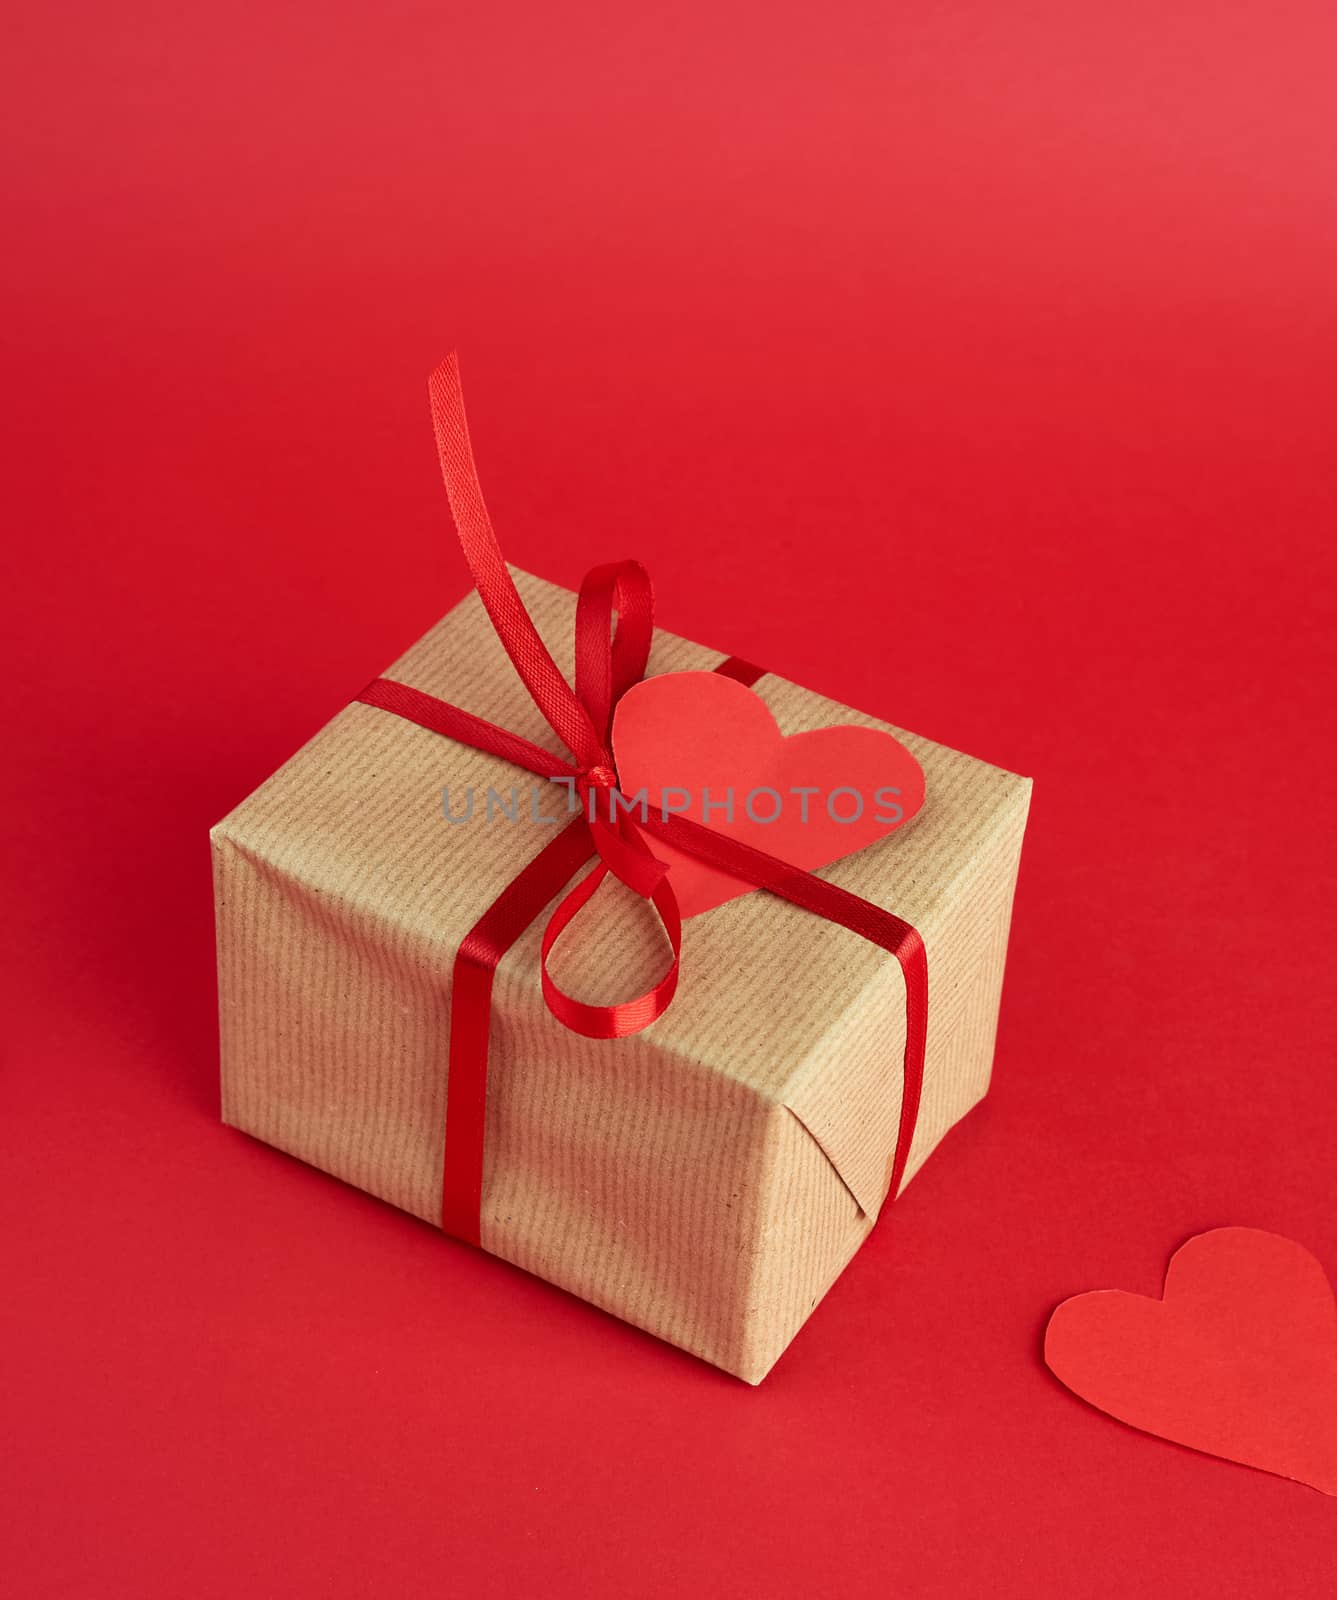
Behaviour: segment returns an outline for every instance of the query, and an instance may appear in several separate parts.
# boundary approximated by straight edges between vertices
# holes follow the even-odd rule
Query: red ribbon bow
[[[682,921],[666,865],[654,855],[647,834],[861,936],[894,955],[905,977],[907,1022],[900,1121],[888,1188],[893,1199],[899,1189],[914,1136],[922,1082],[927,1021],[927,963],[922,939],[911,925],[844,889],[681,816],[612,805],[619,785],[611,742],[612,715],[620,697],[644,676],[653,635],[653,590],[647,571],[634,560],[592,568],[579,590],[575,628],[575,687],[567,683],[533,624],[507,568],[484,504],[469,440],[456,359],[452,353],[429,381],[434,428],[450,506],[474,583],[500,640],[533,700],[574,759],[567,762],[522,737],[405,684],[377,678],[357,699],[547,778],[571,780],[580,811],[507,886],[463,939],[453,965],[442,1221],[444,1230],[477,1245],[480,1239],[492,981],[500,960],[581,867],[597,857],[596,866],[558,902],[540,945],[542,990],[549,1009],[566,1027],[593,1039],[615,1039],[644,1029],[665,1012],[678,986]],[[634,1000],[611,1005],[588,1004],[562,991],[547,970],[551,949],[610,873],[656,907],[671,946],[672,962],[657,984]],[[716,669],[751,685],[762,671],[732,657]]]

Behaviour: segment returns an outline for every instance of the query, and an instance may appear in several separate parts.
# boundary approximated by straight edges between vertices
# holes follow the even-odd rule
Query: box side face
[[[999,813],[995,833],[958,879],[926,938],[930,979],[930,1026],[923,1092],[915,1134],[902,1185],[909,1182],[952,1126],[986,1095],[990,1083],[1013,903],[1030,795],[1029,782],[1007,810]]]
[[[822,1148],[794,1112],[777,1104],[771,1110],[758,1194],[760,1233],[748,1303],[744,1364],[739,1374],[752,1383],[760,1382],[781,1356],[860,1247],[875,1221],[862,1209]]]
[[[921,1103],[904,1182],[914,1175],[951,1126],[968,1112],[987,1090],[1011,907],[1031,788],[1028,780],[908,733],[898,734],[920,760],[926,779],[926,801],[920,816],[881,843],[824,869],[820,875],[896,913],[920,932],[928,957],[929,1012]],[[858,993],[822,986],[841,1001],[828,1010],[828,1027],[790,1077],[782,1096],[829,1155],[863,1210],[875,1216],[887,1191],[900,1117],[905,1036],[905,983],[896,960],[843,930],[820,925],[810,938],[840,963]],[[782,726],[820,715],[835,719],[840,709],[815,710],[808,695],[781,681],[771,691]],[[849,721],[872,722],[850,711]]]
[[[929,1012],[922,1088],[915,1135],[901,1185],[908,1183],[950,1129],[982,1098],[988,1089],[1013,899],[1029,790],[1019,791],[1014,805],[997,813],[995,833],[964,866],[948,894],[938,897],[915,924],[924,939],[928,962]],[[862,1000],[840,1015],[791,1087],[787,1102],[837,1166],[863,1211],[877,1215],[889,1185],[901,1109],[905,1023],[905,985],[897,965],[889,963],[869,981]]]
[[[761,1231],[750,1303],[744,1376],[757,1383],[770,1369],[853,1257],[873,1226],[886,1191],[901,1104],[900,1070],[905,1034],[903,981],[894,969],[870,985],[864,1002],[839,1019],[813,1057],[813,1072],[794,1087],[795,1107],[775,1106],[760,1182]],[[922,1100],[904,1183],[916,1173],[949,1130],[985,1095],[989,1084],[1012,902],[1028,800],[1023,793],[1018,804],[999,814],[997,834],[970,865],[926,933],[930,964],[931,1002]]]
[[[580,1041],[537,1007],[499,1006],[493,1020],[482,1235],[485,1249],[648,1331],[741,1376],[748,1358],[748,1293],[758,1249],[759,1178],[769,1107],[723,1075],[667,1061],[647,1037],[617,1042]],[[384,927],[354,900],[312,892],[222,833],[215,840],[224,1121],[433,1224],[439,1225],[446,1107],[450,965],[433,949]],[[506,967],[536,957],[526,948],[507,958]]]

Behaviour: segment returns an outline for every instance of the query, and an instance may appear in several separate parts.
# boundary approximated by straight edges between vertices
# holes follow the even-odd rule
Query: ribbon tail
[[[500,640],[536,705],[582,767],[600,761],[603,749],[588,712],[561,673],[527,611],[503,557],[482,496],[467,425],[456,357],[452,352],[429,377],[429,391],[433,423],[442,472],[456,530],[479,595]]]
[[[548,958],[561,935],[598,890],[611,869],[602,861],[596,870],[575,886],[557,907],[543,936],[541,948],[541,983],[545,1002],[553,1016],[569,1029],[591,1039],[606,1040],[625,1037],[643,1030],[665,1013],[676,992],[680,968],[682,928],[677,899],[666,877],[661,877],[648,897],[658,914],[671,949],[671,961],[664,975],[647,991],[634,999],[610,1004],[592,1004],[578,1000],[561,989],[548,970]]]

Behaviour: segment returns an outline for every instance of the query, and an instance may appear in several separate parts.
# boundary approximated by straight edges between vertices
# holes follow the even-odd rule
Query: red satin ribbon
[[[666,866],[653,855],[648,834],[846,929],[892,953],[905,975],[907,1024],[901,1109],[888,1193],[898,1193],[913,1140],[922,1088],[928,1007],[927,964],[923,941],[911,925],[846,890],[678,815],[632,815],[611,805],[618,781],[610,742],[613,711],[622,694],[643,677],[653,635],[653,591],[646,569],[632,561],[596,567],[586,576],[578,596],[575,631],[575,688],[567,683],[529,617],[502,555],[484,504],[469,440],[456,361],[452,354],[433,374],[429,385],[434,425],[447,492],[464,554],[489,617],[532,699],[574,758],[569,762],[492,723],[394,680],[376,679],[357,699],[547,778],[571,778],[581,811],[504,889],[465,937],[455,958],[451,1006],[442,1221],[444,1230],[477,1245],[480,1233],[491,999],[494,976],[501,959],[583,865],[595,858],[596,866],[564,895],[549,919],[541,944],[541,982],[546,1005],[565,1026],[592,1039],[615,1039],[642,1030],[665,1012],[677,988],[682,935],[680,914]],[[583,1002],[561,990],[547,969],[551,949],[610,873],[656,907],[668,940],[672,959],[658,983],[636,999],[607,1006]],[[732,657],[715,670],[750,685],[760,670]]]

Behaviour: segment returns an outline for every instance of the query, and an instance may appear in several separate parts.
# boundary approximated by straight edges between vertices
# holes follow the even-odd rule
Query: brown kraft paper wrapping
[[[620,1040],[595,1041],[568,1031],[546,1010],[537,979],[542,917],[500,963],[494,990],[481,1239],[485,1249],[754,1384],[765,1375],[868,1234],[885,1197],[899,1118],[906,996],[898,962],[884,951],[765,892],[752,892],[686,923],[678,997],[649,1030]],[[223,1120],[429,1222],[440,1226],[451,970],[460,940],[500,891],[557,831],[530,821],[531,790],[547,815],[564,815],[566,790],[368,705],[351,703],[212,831],[218,938]],[[1031,782],[903,731],[767,673],[755,686],[786,734],[847,722],[888,729],[918,757],[928,782],[924,810],[895,834],[819,873],[914,924],[928,949],[929,1017],[922,1103],[905,1182],[988,1088],[1014,886]],[[474,593],[413,646],[386,674],[564,754],[516,675]],[[602,1003],[631,998],[656,980],[666,959],[662,933],[649,907],[610,881],[553,952],[552,973],[565,990]],[[570,676],[575,595],[516,570],[518,589],[550,651]],[[714,668],[723,655],[657,629],[647,674]],[[484,815],[487,789],[519,797],[519,820]],[[454,825],[443,817],[442,789],[459,815],[472,788],[475,816]]]

